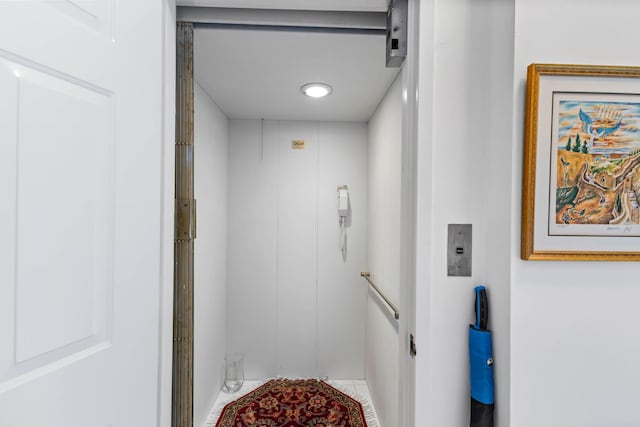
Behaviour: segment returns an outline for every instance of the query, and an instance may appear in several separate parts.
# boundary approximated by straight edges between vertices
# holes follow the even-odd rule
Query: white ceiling
[[[195,79],[230,119],[263,119],[340,121],[368,121],[399,70],[385,67],[385,39],[383,35],[226,29],[197,27],[195,31],[194,62]],[[307,82],[322,82],[330,84],[334,89],[333,95],[322,99],[308,98],[300,93],[300,87]]]
[[[341,11],[369,11],[386,12],[387,8],[388,0],[272,0],[268,1],[262,0],[177,0],[177,6],[184,6],[219,7],[243,8],[268,9],[318,10]]]

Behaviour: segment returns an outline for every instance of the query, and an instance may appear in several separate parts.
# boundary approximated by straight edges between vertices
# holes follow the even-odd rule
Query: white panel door
[[[0,1],[0,155],[0,255],[0,425],[4,427],[57,426],[63,427],[151,426],[157,424],[160,272],[161,145],[161,110],[162,4],[156,0]]]

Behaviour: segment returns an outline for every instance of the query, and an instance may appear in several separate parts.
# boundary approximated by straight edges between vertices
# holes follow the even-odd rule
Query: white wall
[[[367,126],[363,123],[320,122],[318,129],[319,140],[318,183],[318,265],[317,288],[317,376],[338,379],[365,379],[365,338],[366,282],[359,276],[366,266],[368,213],[367,206]],[[340,233],[337,212],[337,185],[348,185],[350,197],[350,215],[347,219],[347,260],[343,261],[338,238]]]
[[[194,425],[202,426],[220,390],[224,376],[223,368],[224,364],[226,333],[227,235],[228,119],[196,82],[194,89],[194,191],[197,202],[197,237],[194,244]]]
[[[636,286],[637,268],[634,263],[570,262],[537,262],[520,260],[520,236],[522,153],[526,68],[531,62],[637,65],[640,59],[636,47],[640,39],[633,27],[640,8],[635,2],[621,0],[608,3],[606,8],[601,1],[499,0],[484,2],[436,0],[421,2],[419,186],[417,316],[418,349],[416,402],[417,418],[421,423],[443,426],[462,426],[468,423],[468,386],[466,360],[466,324],[471,321],[470,292],[475,282],[485,281],[489,286],[496,361],[497,425],[532,426],[628,426],[640,424],[640,417],[634,409],[640,395],[638,390],[640,345],[635,338],[635,326],[640,318],[633,302],[640,297],[640,289]],[[447,223],[466,222],[474,224],[474,278],[446,278],[444,252]]]
[[[280,122],[277,148],[279,152],[278,163],[278,227],[277,290],[277,321],[276,325],[277,335],[276,349],[278,374],[288,377],[307,377],[314,376],[316,367],[317,305],[316,299],[318,267],[316,262],[318,255],[317,247],[319,206],[317,201],[318,181],[318,162],[319,140],[317,122]],[[290,141],[298,139],[305,140],[304,150],[292,150]],[[245,258],[245,263],[251,262]]]
[[[513,160],[514,168],[511,212],[512,234],[511,250],[512,274],[512,424],[518,426],[640,426],[640,414],[636,407],[640,398],[638,361],[640,357],[640,342],[637,331],[640,315],[636,302],[640,299],[637,263],[571,262],[520,261],[520,216],[523,132],[526,68],[531,63],[546,63],[632,65],[640,65],[640,34],[637,30],[640,2],[616,0],[610,2],[569,0],[563,2],[515,0],[515,34],[514,103],[516,107],[513,116]]]
[[[368,165],[369,201],[368,205],[369,219],[368,224],[367,269],[371,274],[372,281],[397,305],[399,305],[400,267],[400,207],[402,120],[403,107],[402,96],[402,75],[399,74],[368,123],[369,144]],[[399,348],[398,323],[383,301],[372,289],[368,294],[366,320],[366,374],[367,382],[381,426],[395,427],[398,423],[399,369]]]
[[[493,331],[496,366],[496,426],[509,426],[509,420],[509,256],[511,161],[511,116],[513,64],[513,4],[507,0],[476,1],[472,0],[434,0],[420,2],[421,14],[420,22],[419,121],[417,202],[416,335],[418,354],[416,361],[416,422],[421,425],[462,426],[469,424],[468,326],[473,320],[473,287],[480,283],[487,285],[490,299],[490,327]],[[473,224],[473,264],[471,277],[447,277],[447,224]]]
[[[246,121],[231,120],[229,131],[230,144],[229,161],[228,283],[227,292],[227,348],[231,351],[239,351],[245,354],[245,375],[247,379],[269,378],[276,375],[276,358],[277,258],[277,246],[278,202],[277,197],[278,179],[277,122],[265,122],[263,133],[260,120]]]
[[[366,248],[366,124],[283,121],[231,120],[230,125],[229,223],[228,333],[227,338],[228,350],[245,352],[245,371],[247,379],[262,379],[278,375],[297,377],[329,376],[333,378],[364,378],[364,326],[366,289],[358,275],[365,267]],[[348,257],[344,263],[340,253],[336,195],[336,186],[346,184],[350,187],[352,216],[348,230]],[[291,150],[291,141],[305,140],[305,150]]]
[[[162,250],[161,255],[162,259],[160,307],[160,363],[158,399],[159,403],[158,414],[159,418],[158,427],[170,427],[171,421],[172,383],[173,315],[174,228],[175,199],[174,195],[175,181],[174,171],[175,167],[175,116],[176,68],[176,6],[174,0],[166,0],[164,7],[163,61],[164,65],[163,76],[164,86],[162,91],[163,107],[163,131],[162,190],[163,196],[162,217],[163,227],[161,231]]]

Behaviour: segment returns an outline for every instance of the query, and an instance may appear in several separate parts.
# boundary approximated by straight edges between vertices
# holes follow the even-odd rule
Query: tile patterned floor
[[[373,415],[375,419],[371,427],[379,426],[372,403],[367,385],[365,380],[329,380],[328,383],[350,395],[358,397],[358,400],[365,405],[368,405],[373,411]],[[245,381],[241,389],[237,392],[229,394],[221,391],[203,427],[214,427],[221,412],[225,405],[258,387],[263,382],[257,381]]]

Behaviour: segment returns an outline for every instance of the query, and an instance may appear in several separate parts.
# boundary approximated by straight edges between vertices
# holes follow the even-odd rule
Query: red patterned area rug
[[[279,379],[269,381],[251,392],[228,404],[224,408],[215,427],[367,427],[362,405],[357,401],[326,383],[315,379],[301,380],[283,380]]]

